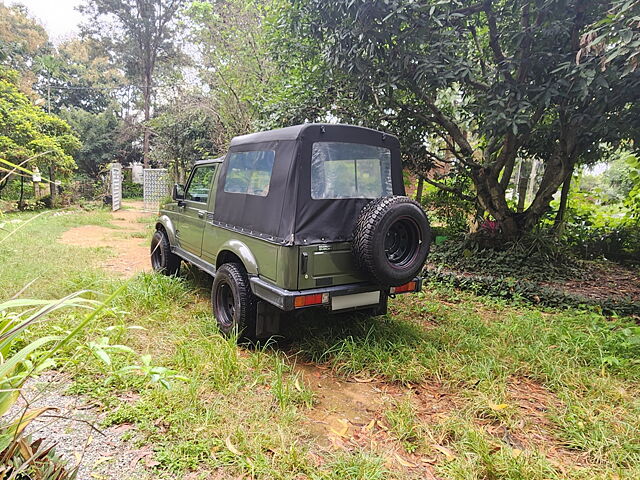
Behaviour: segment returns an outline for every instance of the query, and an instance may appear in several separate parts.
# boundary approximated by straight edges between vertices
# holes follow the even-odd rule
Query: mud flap
[[[283,312],[278,308],[264,301],[260,300],[257,304],[256,333],[256,338],[261,339],[280,334],[280,325],[281,317]]]

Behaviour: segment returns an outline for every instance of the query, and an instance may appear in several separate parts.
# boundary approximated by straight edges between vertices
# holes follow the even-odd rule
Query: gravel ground
[[[144,468],[156,465],[150,448],[137,449],[129,442],[122,439],[123,434],[134,427],[127,424],[105,428],[98,426],[107,413],[89,399],[74,395],[65,395],[65,391],[70,383],[70,378],[56,372],[48,372],[28,381],[22,391],[22,398],[6,415],[13,417],[20,415],[28,401],[29,408],[54,407],[58,409],[46,413],[31,424],[28,429],[33,438],[45,438],[45,444],[56,443],[56,453],[67,461],[71,468],[80,463],[77,480],[141,480],[155,478]]]

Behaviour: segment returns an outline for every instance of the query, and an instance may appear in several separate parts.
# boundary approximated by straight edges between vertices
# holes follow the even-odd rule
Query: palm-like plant
[[[86,291],[77,292],[58,300],[11,299],[0,304],[0,416],[5,415],[18,399],[21,388],[29,377],[50,365],[52,357],[102,311],[111,300],[121,292],[122,286],[103,302],[82,298]],[[50,408],[45,407],[37,409],[23,411],[17,419],[0,421],[0,479],[34,478],[52,480],[59,480],[75,477],[75,470],[68,471],[61,462],[55,461],[55,454],[51,447],[45,447],[40,440],[33,441],[23,433],[28,424]],[[19,348],[20,343],[24,340],[25,330],[32,325],[46,320],[47,315],[57,310],[71,307],[92,310],[69,332],[63,335],[48,335],[36,339]]]

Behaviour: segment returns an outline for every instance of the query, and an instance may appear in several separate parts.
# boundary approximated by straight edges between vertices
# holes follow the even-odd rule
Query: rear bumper
[[[253,293],[258,297],[275,306],[285,311],[290,311],[295,309],[295,298],[301,296],[328,294],[329,302],[329,306],[332,297],[380,291],[389,294],[389,288],[382,288],[378,285],[367,283],[362,283],[341,285],[294,291],[281,288],[256,276],[250,278],[250,282]],[[417,277],[412,281],[416,281],[416,291],[422,290],[422,278]]]

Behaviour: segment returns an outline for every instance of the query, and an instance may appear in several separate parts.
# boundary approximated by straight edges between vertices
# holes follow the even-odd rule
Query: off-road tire
[[[174,276],[178,274],[180,269],[181,259],[171,251],[169,239],[164,231],[157,229],[152,238],[150,251],[151,263],[153,270],[168,276]]]
[[[385,287],[402,285],[412,280],[421,270],[428,255],[431,241],[431,232],[426,214],[418,203],[405,196],[391,196],[372,201],[362,209],[355,226],[352,247],[355,258],[361,270],[366,274],[371,275],[376,283]]]
[[[212,286],[211,297],[212,308],[220,331],[227,336],[238,333],[240,341],[255,341],[256,329],[256,315],[257,299],[251,290],[247,273],[243,266],[237,263],[225,263],[216,272]]]

